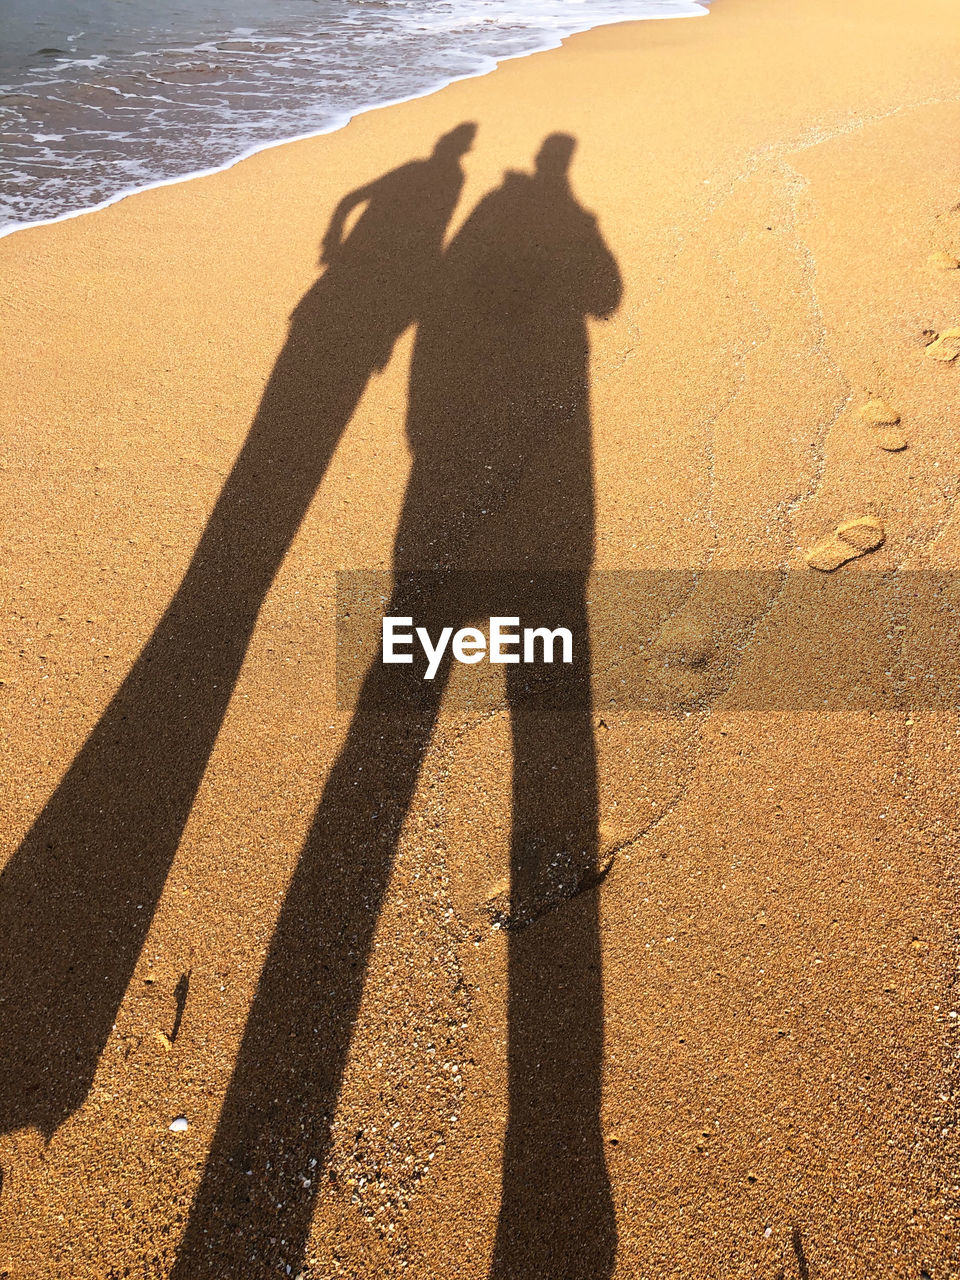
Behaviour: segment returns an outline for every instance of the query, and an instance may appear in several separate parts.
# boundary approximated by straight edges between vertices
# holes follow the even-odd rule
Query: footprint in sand
[[[934,269],[943,271],[960,269],[960,260],[945,250],[939,250],[930,254],[927,260],[929,266]]]
[[[882,524],[877,518],[868,516],[844,522],[838,525],[834,533],[814,546],[805,556],[806,563],[812,568],[825,572],[832,572],[843,564],[878,548],[885,541],[885,532]]]
[[[879,448],[889,452],[899,452],[907,448],[908,442],[905,436],[900,431],[889,429],[878,430],[875,439]]]
[[[863,421],[872,426],[894,426],[900,423],[901,415],[883,399],[876,398],[870,400],[860,408],[859,415]]]
[[[938,246],[929,256],[927,260],[929,266],[936,270],[955,270],[960,268],[960,203],[940,214],[936,218],[931,237],[932,243]]]
[[[960,354],[960,327],[955,327],[943,331],[926,346],[926,355],[931,358],[943,362],[949,362],[955,360]]]
[[[860,408],[859,415],[864,422],[876,429],[875,441],[879,448],[891,452],[898,452],[906,448],[908,441],[901,431],[896,429],[901,420],[900,413],[882,399],[876,398],[869,401]]]
[[[667,620],[661,629],[656,646],[664,665],[695,670],[700,670],[707,666],[714,654],[715,647],[709,632],[698,620],[682,615]]]
[[[544,867],[539,882],[527,888],[525,893],[515,894],[508,877],[503,877],[489,888],[483,904],[483,913],[488,918],[491,929],[518,932],[554,911],[566,902],[600,886],[613,867],[620,846],[603,841],[605,824],[601,824],[599,847],[592,857],[589,850],[593,842],[588,840],[585,848],[576,848],[572,856],[568,848],[560,851]]]
[[[648,689],[658,708],[673,711],[693,708],[717,692],[723,680],[724,667],[720,650],[720,639],[715,626],[694,609],[685,610],[664,623],[648,654]]]

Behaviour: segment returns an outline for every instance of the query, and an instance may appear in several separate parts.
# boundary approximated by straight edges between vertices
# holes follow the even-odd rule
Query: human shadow
[[[470,149],[476,126],[464,123],[440,139],[430,157],[406,163],[347,196],[338,204],[322,247],[327,269],[299,302],[250,432],[219,496],[180,586],[128,674],[0,879],[0,1132],[36,1125],[47,1138],[84,1100],[143,943],[246,653],[258,612],[371,375],[385,366],[395,342],[433,292],[446,229],[463,187],[462,155]],[[359,205],[363,209],[345,236],[346,221]]]
[[[412,466],[394,548],[395,587],[386,611],[436,631],[494,615],[520,617],[523,626],[568,627],[574,638],[574,661],[563,669],[504,666],[513,746],[510,903],[497,924],[508,932],[508,1109],[499,1218],[490,1272],[498,1280],[538,1277],[600,1280],[612,1272],[617,1236],[600,1126],[603,1008],[598,912],[597,788],[585,584],[595,548],[587,316],[609,316],[620,302],[620,274],[592,216],[578,205],[567,180],[574,139],[552,134],[539,151],[533,174],[511,172],[478,205],[448,246],[435,293],[421,313],[412,361],[408,421]],[[173,1272],[174,1280],[295,1274],[303,1268],[311,1222],[375,928],[401,832],[444,694],[454,695],[448,662],[430,682],[416,666],[389,667],[375,660],[362,682],[348,736],[331,772],[287,893],[257,989],[211,1150]]]

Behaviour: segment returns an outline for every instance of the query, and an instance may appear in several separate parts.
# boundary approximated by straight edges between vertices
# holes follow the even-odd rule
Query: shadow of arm
[[[322,239],[319,260],[319,265],[329,265],[332,261],[343,243],[343,231],[348,217],[357,206],[368,202],[374,197],[378,183],[374,182],[350,192],[339,201],[333,213],[328,227]]]
[[[595,217],[591,216],[593,239],[586,306],[589,314],[599,319],[608,319],[615,313],[621,302],[623,289],[622,278],[615,258],[604,241]]]

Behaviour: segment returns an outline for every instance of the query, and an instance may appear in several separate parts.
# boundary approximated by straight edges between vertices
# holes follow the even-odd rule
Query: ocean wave
[[[267,146],[339,128],[360,111],[426,94],[456,79],[486,73],[500,61],[557,45],[562,37],[592,27],[627,20],[697,16],[707,11],[697,0],[455,0],[316,0],[306,21],[302,6],[270,7],[271,21],[256,25],[215,22],[217,0],[205,0],[215,7],[203,32],[134,23],[130,30],[77,32],[59,39],[72,46],[68,54],[52,39],[45,54],[29,49],[0,85],[0,163],[6,176],[0,203],[0,235],[109,204],[132,191],[223,168]]]

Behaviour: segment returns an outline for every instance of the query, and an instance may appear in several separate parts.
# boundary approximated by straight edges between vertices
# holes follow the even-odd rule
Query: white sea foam
[[[357,113],[422,96],[454,81],[486,73],[503,60],[558,46],[563,37],[593,27],[631,20],[701,16],[707,8],[696,0],[365,0],[317,0],[309,20],[274,0],[260,26],[225,22],[218,32],[212,16],[204,33],[137,28],[119,35],[78,32],[52,45],[27,59],[0,83],[0,157],[5,193],[0,200],[0,236],[108,206],[133,192],[219,171],[265,148],[339,129]],[[263,0],[249,0],[241,16],[245,17]],[[112,52],[86,46],[97,39]]]

